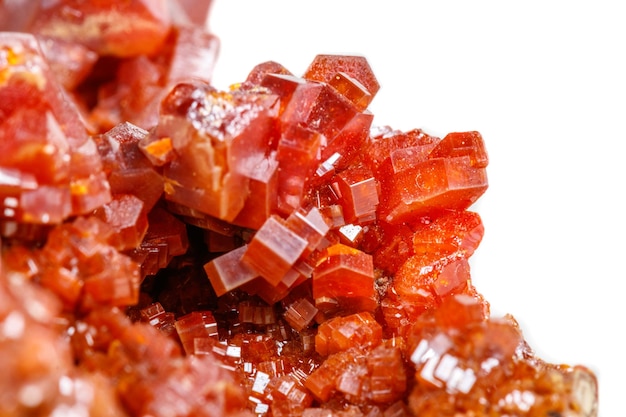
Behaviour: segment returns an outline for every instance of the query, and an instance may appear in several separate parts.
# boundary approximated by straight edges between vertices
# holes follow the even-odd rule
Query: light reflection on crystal
[[[18,383],[1,386],[6,398],[0,409],[17,415],[36,406],[49,415],[169,415],[241,415],[242,408],[260,415],[428,416],[446,408],[449,415],[485,410],[495,415],[530,411],[591,416],[597,415],[597,381],[589,370],[545,365],[528,350],[513,319],[489,319],[489,306],[471,284],[468,261],[483,237],[481,217],[466,210],[485,190],[488,158],[479,132],[453,132],[440,139],[417,129],[403,132],[387,127],[372,127],[373,114],[366,109],[380,86],[363,56],[318,55],[301,78],[274,61],[261,64],[228,91],[218,91],[209,84],[219,40],[200,26],[177,26],[189,7],[179,7],[172,21],[145,14],[145,1],[127,3],[137,20],[125,23],[155,22],[150,40],[129,31],[123,40],[113,42],[108,27],[97,27],[100,38],[76,37],[76,22],[61,19],[71,39],[45,37],[46,57],[35,48],[35,37],[0,33],[0,84],[1,144],[9,151],[0,154],[0,231],[3,236],[0,281],[0,346]],[[61,23],[47,21],[43,9],[32,11],[33,30],[45,33]],[[78,12],[101,19],[120,15],[103,3]],[[66,3],[50,5],[53,15]],[[13,141],[16,128],[25,141]],[[20,374],[38,375],[34,383]],[[104,80],[89,71],[109,74]]]
[[[513,390],[507,394],[504,398],[500,400],[499,405],[504,408],[511,409],[518,411],[524,412],[528,412],[531,408],[535,401],[535,398],[532,392],[527,391]]]

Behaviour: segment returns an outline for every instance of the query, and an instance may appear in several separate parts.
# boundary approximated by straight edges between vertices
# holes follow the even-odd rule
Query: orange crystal
[[[84,2],[65,0],[24,6],[21,1],[0,3],[0,27],[28,33],[0,33],[0,337],[0,366],[8,375],[0,380],[0,415],[64,415],[75,411],[90,416],[406,416],[512,415],[527,416],[597,416],[597,378],[585,367],[547,364],[533,353],[512,316],[491,317],[489,305],[472,284],[469,261],[485,232],[480,216],[468,209],[486,191],[488,156],[479,132],[453,132],[440,139],[417,129],[401,132],[385,126],[372,128],[373,116],[367,108],[381,86],[364,56],[318,55],[300,77],[272,60],[260,64],[228,91],[219,91],[209,84],[220,41],[204,26],[211,2],[168,1]]]
[[[0,106],[0,167],[2,171],[0,194],[3,206],[0,216],[3,222],[38,224],[58,224],[70,216],[87,213],[108,202],[111,198],[109,185],[102,170],[100,157],[74,105],[65,97],[61,88],[52,74],[35,37],[29,34],[13,33],[0,33],[0,94],[2,98]]]
[[[69,0],[50,3],[42,2],[31,25],[28,29],[36,34],[57,37],[68,41],[79,42],[100,55],[117,55],[124,56],[153,53],[158,49],[168,32],[169,26],[169,18],[166,7],[166,2],[154,0],[135,0],[115,3],[103,2],[84,2]],[[132,32],[132,36],[127,35]]]
[[[377,295],[374,282],[374,267],[371,255],[342,244],[335,244],[324,251],[313,272],[313,295],[317,307],[326,312],[337,312],[374,311],[377,306]]]

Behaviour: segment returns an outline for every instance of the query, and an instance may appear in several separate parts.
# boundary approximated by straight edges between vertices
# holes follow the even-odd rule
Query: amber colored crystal
[[[373,96],[360,82],[343,72],[339,72],[334,76],[328,80],[328,84],[337,90],[341,95],[345,97],[350,101],[361,111],[365,110],[372,100]]]

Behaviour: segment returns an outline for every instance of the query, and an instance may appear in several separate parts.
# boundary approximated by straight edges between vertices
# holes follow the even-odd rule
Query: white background
[[[493,315],[512,314],[518,320],[527,339],[540,357],[553,363],[584,364],[597,373],[600,383],[600,416],[619,415],[626,381],[625,354],[621,333],[625,332],[623,283],[625,279],[626,233],[623,204],[625,172],[626,68],[625,62],[626,17],[616,2],[485,2],[358,1],[214,0],[209,27],[223,42],[213,81],[219,89],[244,80],[255,64],[274,59],[300,76],[317,53],[363,54],[369,61],[382,87],[369,109],[375,114],[374,124],[405,130],[420,128],[439,137],[453,131],[479,130],[485,139],[490,158],[488,191],[473,208],[481,214],[486,230],[484,240],[471,261],[474,284],[491,304]]]

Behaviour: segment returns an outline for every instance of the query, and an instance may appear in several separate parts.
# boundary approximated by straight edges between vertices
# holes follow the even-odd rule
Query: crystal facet
[[[586,367],[548,364],[535,355],[512,316],[495,317],[470,278],[470,260],[484,236],[482,218],[469,208],[486,191],[488,156],[479,132],[452,132],[440,139],[417,129],[402,132],[387,126],[375,127],[368,107],[381,86],[363,56],[317,55],[301,77],[274,61],[261,63],[228,91],[218,91],[210,82],[220,42],[205,26],[212,1],[169,0],[91,1],[70,0],[26,2],[20,0],[0,3],[0,28],[15,31],[0,33],[0,367],[0,415],[161,416],[364,416],[598,416],[597,377]]]

